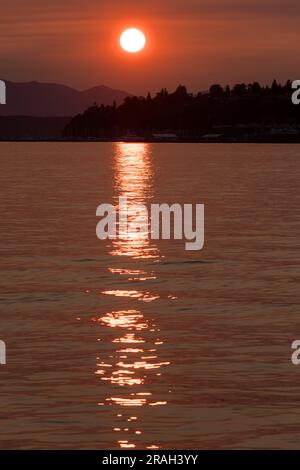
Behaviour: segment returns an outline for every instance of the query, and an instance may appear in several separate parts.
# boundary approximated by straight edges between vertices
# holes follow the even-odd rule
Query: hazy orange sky
[[[81,89],[102,84],[140,94],[166,87],[171,90],[181,83],[186,84],[191,91],[206,90],[211,83],[230,84],[258,80],[264,83],[276,78],[281,81],[300,78],[299,48],[300,44],[300,0],[107,0],[0,0],[0,78],[15,81],[29,81],[33,80],[62,83]],[[147,37],[147,46],[143,52],[133,55],[121,51],[118,40],[123,29],[133,26],[143,29]]]

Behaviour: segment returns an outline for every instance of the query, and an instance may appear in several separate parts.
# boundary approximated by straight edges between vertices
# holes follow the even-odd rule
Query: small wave
[[[181,261],[164,261],[159,264],[166,265],[173,265],[190,264],[212,264],[216,263],[216,261],[210,260],[185,260]]]
[[[98,262],[99,261],[98,259],[88,258],[83,258],[81,259],[72,260],[75,262],[82,263],[94,262]]]

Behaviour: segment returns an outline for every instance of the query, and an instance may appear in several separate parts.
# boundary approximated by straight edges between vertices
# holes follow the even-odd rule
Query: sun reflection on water
[[[102,334],[103,346],[98,358],[96,374],[106,385],[107,394],[99,405],[111,405],[114,415],[112,419],[113,431],[117,434],[116,445],[124,449],[137,447],[143,442],[145,447],[155,449],[160,447],[158,443],[144,444],[151,441],[151,436],[147,438],[143,436],[146,416],[145,411],[151,407],[165,406],[167,402],[166,397],[158,394],[156,384],[162,381],[162,370],[170,363],[163,359],[161,349],[164,342],[160,334],[160,329],[149,315],[142,310],[142,306],[160,299],[160,295],[148,286],[143,287],[143,283],[151,283],[156,277],[153,267],[153,260],[159,260],[161,256],[157,247],[150,239],[134,231],[124,234],[119,238],[111,242],[111,266],[107,267],[113,276],[118,276],[118,287],[102,290],[100,295],[111,296],[117,308],[92,319],[99,327]],[[120,196],[126,196],[128,204],[149,203],[153,195],[153,174],[151,148],[151,144],[138,144],[116,143],[114,147],[114,194],[116,206]],[[139,281],[139,289],[129,288],[128,283]]]
[[[153,196],[153,179],[154,173],[152,163],[151,145],[144,143],[116,143],[114,155],[114,176],[115,202],[118,209],[119,197],[126,197],[128,209],[132,209],[132,206],[140,203],[147,205],[151,200]],[[151,242],[147,236],[150,232],[150,227],[148,227],[148,234],[134,230],[132,224],[131,231],[124,233],[119,226],[119,237],[113,241],[113,248],[111,254],[114,256],[127,256],[136,259],[155,259],[159,258],[159,253],[157,247]],[[128,224],[131,225],[135,216],[128,214]]]
[[[114,356],[114,360],[109,363],[102,361],[97,364],[97,368],[96,374],[101,375],[101,380],[110,382],[120,386],[129,385],[144,384],[146,380],[149,382],[149,376],[145,376],[145,371],[156,370],[170,363],[166,361],[163,362],[159,361],[158,351],[155,346],[157,337],[157,331],[144,317],[140,311],[132,310],[128,311],[118,311],[109,313],[98,319],[93,319],[104,326],[112,328],[129,330],[119,336],[113,338],[111,342],[125,344],[126,348],[116,349]],[[120,403],[125,403],[126,405],[134,403],[154,405],[158,404],[143,397],[152,395],[151,392],[137,392],[136,395],[144,398],[115,398],[111,397],[106,400]],[[142,338],[142,330],[151,330],[153,337]],[[130,346],[137,344],[144,346],[137,348]]]
[[[168,366],[170,362],[161,360],[159,348],[163,343],[159,336],[159,330],[156,325],[146,319],[140,310],[131,309],[131,310],[114,311],[107,313],[99,318],[93,318],[93,321],[98,322],[102,327],[111,329],[111,343],[115,345],[113,355],[102,355],[97,365],[96,373],[101,380],[113,386],[113,394],[105,398],[105,404],[130,410],[129,413],[117,413],[117,420],[114,424],[114,432],[135,435],[135,440],[143,434],[143,415],[132,416],[131,409],[147,407],[162,406],[167,404],[166,400],[155,397],[156,393],[152,391],[153,384],[161,374],[157,374],[163,367]],[[131,441],[127,440],[127,444],[133,448],[137,445],[132,438]],[[118,442],[122,448],[123,440]]]

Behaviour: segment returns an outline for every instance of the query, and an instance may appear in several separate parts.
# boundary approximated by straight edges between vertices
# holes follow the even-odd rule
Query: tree
[[[278,85],[276,80],[274,79],[273,83],[272,84],[271,89],[273,93],[277,93],[280,89],[281,87]]]
[[[248,85],[248,90],[252,93],[257,94],[261,93],[262,89],[259,83],[257,82],[253,82],[253,83]]]
[[[223,88],[218,84],[214,84],[210,87],[209,91],[211,95],[212,96],[217,98],[222,96],[224,93]]]
[[[244,83],[242,84],[236,84],[233,89],[233,93],[237,95],[241,95],[246,93],[247,89],[246,84]]]
[[[174,94],[179,97],[187,97],[188,95],[186,87],[182,85],[179,85],[176,90]]]

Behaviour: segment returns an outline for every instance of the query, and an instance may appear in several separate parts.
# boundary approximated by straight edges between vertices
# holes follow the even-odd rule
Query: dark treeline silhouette
[[[149,92],[146,97],[127,97],[121,105],[104,106],[95,104],[83,113],[75,116],[65,128],[63,134],[63,138],[97,138],[112,139],[127,136],[139,136],[146,139],[157,133],[174,133],[180,139],[197,139],[216,131],[230,135],[230,128],[233,135],[245,134],[247,128],[247,133],[256,133],[273,126],[283,125],[291,127],[296,134],[300,116],[300,106],[293,105],[291,101],[292,90],[290,80],[284,85],[278,84],[275,79],[271,86],[262,86],[257,82],[249,84],[238,84],[231,88],[215,84],[211,86],[209,92],[194,94],[188,93],[186,87],[181,85],[173,93],[169,93],[165,88],[152,97]]]

